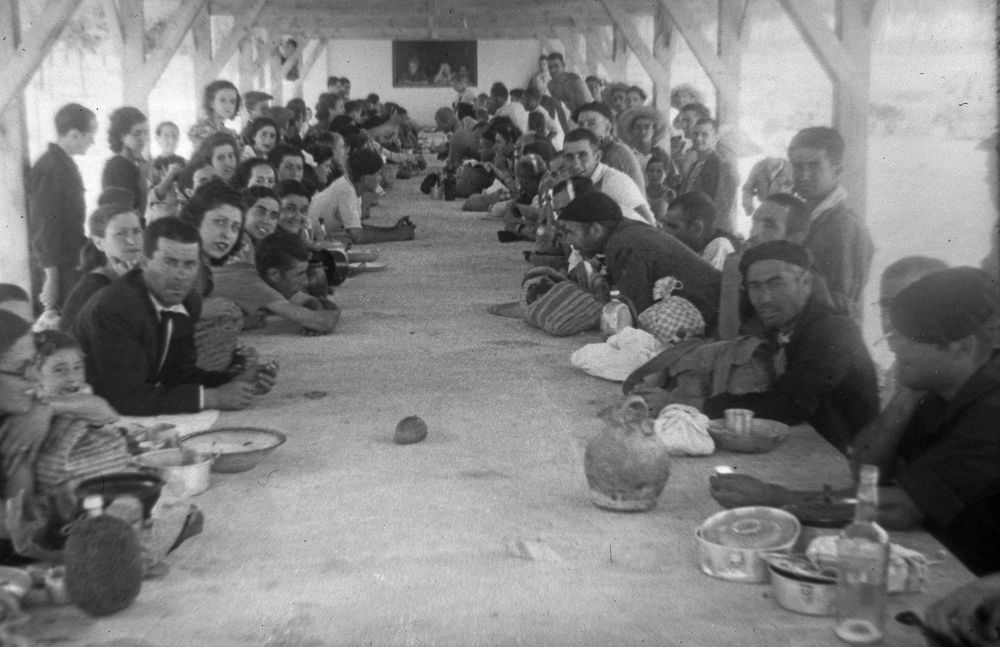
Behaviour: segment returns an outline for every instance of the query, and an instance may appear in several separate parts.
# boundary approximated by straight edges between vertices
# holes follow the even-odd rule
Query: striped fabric
[[[591,294],[570,281],[562,281],[552,286],[547,292],[530,303],[526,303],[525,320],[554,336],[567,336],[598,328],[603,304]]]

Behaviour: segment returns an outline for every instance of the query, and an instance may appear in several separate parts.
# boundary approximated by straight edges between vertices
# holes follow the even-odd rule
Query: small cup
[[[725,409],[726,427],[733,433],[739,435],[746,435],[750,433],[754,415],[753,411],[746,409]]]

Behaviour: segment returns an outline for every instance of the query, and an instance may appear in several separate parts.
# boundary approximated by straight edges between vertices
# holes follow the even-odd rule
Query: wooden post
[[[867,201],[868,115],[870,84],[870,67],[872,2],[854,0],[838,0],[836,8],[837,30],[842,43],[855,64],[855,75],[834,82],[834,124],[845,140],[845,152],[841,183],[847,189],[849,202],[863,218]]]
[[[669,69],[665,66],[654,56],[653,51],[636,28],[627,11],[615,0],[602,0],[604,6],[622,40],[627,44],[651,80],[655,84],[659,78],[665,77],[669,80]],[[667,92],[669,97],[669,88]]]
[[[119,18],[122,25],[122,81],[123,103],[138,109],[148,116],[149,112],[148,98],[153,86],[144,85],[146,53],[145,40],[146,36],[145,25],[144,0],[121,0]]]
[[[727,82],[718,87],[717,118],[719,122],[737,125],[739,121],[739,86],[741,74],[741,60],[745,42],[743,37],[746,9],[746,0],[718,0],[718,29],[717,50],[720,61],[727,72]]]
[[[341,62],[335,55],[334,49],[331,42],[327,40],[326,53],[325,51],[326,59],[326,74],[327,78],[334,75],[341,76],[341,71],[340,67]]]
[[[0,282],[15,283],[31,293],[29,245],[27,221],[27,199],[25,191],[25,181],[29,160],[27,144],[27,130],[23,90],[18,88],[15,95],[5,102],[0,113],[0,186],[4,186],[4,199],[7,207],[0,222],[0,256],[4,259],[0,266]],[[7,37],[0,39],[0,61],[12,61],[22,44],[18,0],[8,0],[0,3],[0,31]]]
[[[278,46],[279,42],[273,37],[270,30],[265,37],[265,45],[268,49],[268,59],[270,74],[270,94],[274,97],[272,105],[283,106],[285,102],[283,95],[283,87],[284,75]]]
[[[254,83],[255,71],[253,53],[253,44],[251,35],[247,34],[238,44],[238,84],[241,94],[243,94],[254,89]]]
[[[191,31],[194,47],[193,58],[194,75],[196,87],[196,96],[200,97],[203,88],[214,79],[207,76],[211,70],[212,58],[212,45],[210,15],[206,6],[199,13],[191,27]]]
[[[662,111],[669,120],[670,98],[672,86],[672,64],[677,48],[677,38],[673,24],[664,15],[661,7],[657,6],[654,21],[653,55],[660,62],[662,71],[660,75],[654,79],[654,87],[653,105]]]
[[[304,81],[316,63],[320,55],[327,46],[327,39],[322,39],[318,41],[311,41],[307,44],[312,47],[310,52],[304,53],[300,68],[299,78],[294,82],[293,89],[293,93],[295,97],[302,98]]]

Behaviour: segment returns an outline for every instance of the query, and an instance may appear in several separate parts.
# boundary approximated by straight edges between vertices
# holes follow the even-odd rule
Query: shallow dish
[[[139,500],[142,505],[144,518],[148,519],[153,508],[161,494],[164,483],[163,479],[154,474],[146,473],[123,472],[102,475],[86,479],[80,482],[75,491],[76,496],[82,507],[83,500],[89,495],[98,495],[102,496],[105,508],[113,503],[118,496],[131,496]]]
[[[702,571],[711,576],[726,580],[751,583],[767,582],[768,569],[764,554],[786,552],[796,543],[802,527],[794,516],[780,509],[760,506],[752,506],[723,511],[708,518],[696,531],[699,565]]]
[[[736,434],[728,429],[724,419],[710,420],[708,430],[718,449],[738,453],[765,453],[771,451],[783,443],[788,437],[791,429],[785,424],[777,421],[760,418],[754,418],[751,423],[751,431],[747,434]]]
[[[278,431],[264,428],[246,427],[228,427],[195,433],[182,439],[180,443],[182,448],[189,449],[214,457],[212,471],[222,473],[235,473],[249,470],[256,466],[262,459],[286,441],[286,436]]]
[[[791,611],[807,615],[822,616],[834,615],[836,611],[836,579],[818,571],[811,573],[795,559],[776,556],[767,558],[774,597],[780,606]],[[802,557],[802,561],[809,562]]]

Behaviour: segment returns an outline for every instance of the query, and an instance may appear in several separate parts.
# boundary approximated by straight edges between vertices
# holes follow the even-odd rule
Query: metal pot
[[[210,487],[210,474],[213,457],[189,450],[173,449],[168,449],[145,453],[138,456],[137,461],[143,466],[153,469],[167,484],[168,490],[179,498],[191,497],[202,493]]]
[[[752,506],[723,511],[708,518],[695,532],[699,563],[702,571],[711,576],[726,580],[749,583],[759,583],[768,581],[768,567],[763,557],[764,553],[786,552],[794,545],[802,529],[797,519],[789,513],[779,509],[759,506]]]

